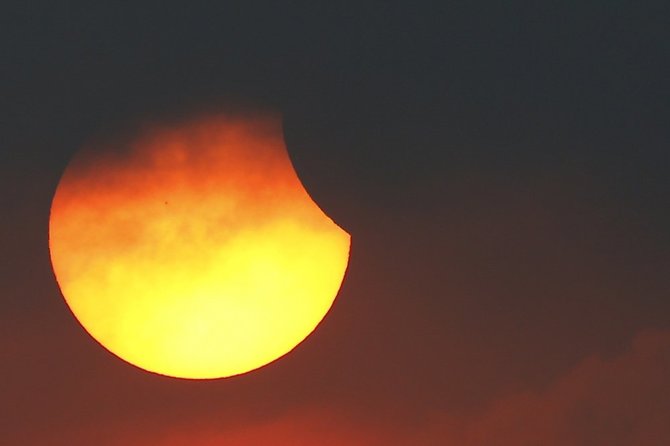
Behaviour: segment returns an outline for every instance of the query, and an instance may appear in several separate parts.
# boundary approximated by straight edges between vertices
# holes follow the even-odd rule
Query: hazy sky
[[[67,2],[17,2],[0,12],[0,304],[0,443],[10,445],[124,446],[249,445],[665,446],[670,443],[670,155],[670,38],[667,1],[495,2],[490,0],[463,2],[235,2],[136,2],[128,6]],[[283,114],[286,145],[305,187],[324,210],[353,236],[349,269],[335,305],[315,333],[283,359],[244,376],[205,382],[176,380],[144,372],[115,358],[90,338],[76,322],[61,297],[51,269],[47,236],[50,202],[61,174],[73,154],[90,140],[122,138],[143,122],[174,122],[193,115],[233,109],[273,110]]]

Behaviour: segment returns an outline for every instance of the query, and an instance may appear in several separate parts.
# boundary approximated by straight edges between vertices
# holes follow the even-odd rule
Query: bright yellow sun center
[[[304,189],[294,171],[285,148],[279,119],[216,117],[149,131],[124,146],[105,151],[85,149],[77,154],[64,173],[53,200],[50,222],[50,251],[55,274],[66,301],[81,324],[101,344],[126,361],[153,372],[182,378],[215,378],[240,374],[265,365],[290,351],[316,328],[331,306],[342,281],[348,260],[350,237],[320,210]]]

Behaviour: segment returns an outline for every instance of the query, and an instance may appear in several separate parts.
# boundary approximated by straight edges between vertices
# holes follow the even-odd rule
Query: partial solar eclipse
[[[284,144],[280,119],[270,116],[214,116],[145,130],[122,147],[102,151],[86,147],[76,154],[64,172],[52,202],[49,229],[49,245],[54,272],[66,302],[85,330],[108,350],[128,362],[148,371],[180,378],[207,379],[238,375],[258,368],[288,353],[313,331],[329,310],[341,285],[349,258],[350,238],[311,199],[295,173]]]

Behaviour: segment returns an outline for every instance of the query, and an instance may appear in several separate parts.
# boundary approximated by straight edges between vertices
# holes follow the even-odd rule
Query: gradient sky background
[[[460,2],[250,2],[134,2],[128,6],[67,2],[6,2],[0,15],[0,349],[0,443],[10,445],[184,446],[189,445],[439,445],[477,446],[670,445],[670,155],[670,33],[667,1],[487,1]],[[354,237],[349,271],[335,305],[315,333],[285,358],[248,375],[208,382],[176,380],[143,372],[115,358],[86,335],[64,305],[51,270],[47,241],[49,206],[60,175],[75,151],[92,138],[117,136],[140,121],[171,119],[238,106],[280,110],[288,148],[301,179],[320,206]]]

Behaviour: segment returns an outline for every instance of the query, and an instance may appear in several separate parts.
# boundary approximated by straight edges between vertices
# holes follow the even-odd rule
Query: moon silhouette
[[[49,245],[53,269],[63,295],[74,316],[94,339],[120,358],[147,371],[178,378],[209,379],[238,375],[258,368],[288,353],[314,330],[333,304],[348,265],[350,236],[322,212],[303,187],[294,170],[284,144],[280,119],[274,116],[237,117],[220,115],[146,129],[122,147],[100,151],[86,146],[74,156],[60,180],[53,199],[49,227]]]

